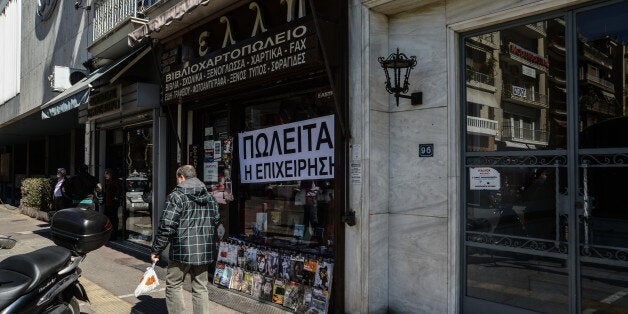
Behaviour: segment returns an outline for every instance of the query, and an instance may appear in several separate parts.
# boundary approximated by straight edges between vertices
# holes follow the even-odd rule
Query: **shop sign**
[[[527,92],[525,88],[513,85],[512,88],[512,94],[515,96],[522,98],[526,98]]]
[[[470,184],[470,190],[498,190],[501,188],[500,183],[500,173],[493,168],[487,167],[480,167],[478,168],[470,168],[469,172]]]
[[[182,66],[176,67],[169,65],[163,75],[162,80],[163,97],[165,102],[205,92],[228,88],[257,79],[272,77],[294,73],[295,69],[320,64],[320,57],[314,21],[310,19],[299,24],[291,23],[275,31],[269,31],[214,52],[208,53],[197,59],[186,63]],[[172,58],[170,51],[167,58]]]
[[[87,115],[88,118],[92,118],[104,115],[121,111],[120,86],[116,85],[117,86],[112,87],[92,96],[90,95],[88,104]]]
[[[536,80],[536,70],[533,68],[523,65],[522,66],[522,74],[532,78],[535,78]]]
[[[275,181],[286,181],[314,179],[329,179],[334,177],[334,116],[330,115],[312,119],[251,131],[239,133],[240,172],[242,183],[253,183]]]
[[[531,62],[546,68],[549,67],[549,63],[548,59],[513,43],[509,43],[509,49],[511,53],[523,58],[524,59]]]

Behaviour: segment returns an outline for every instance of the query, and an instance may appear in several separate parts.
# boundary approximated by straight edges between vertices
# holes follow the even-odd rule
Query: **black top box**
[[[104,245],[109,239],[112,229],[112,225],[108,218],[104,215],[92,210],[80,208],[68,208],[56,212],[52,218],[51,225],[51,232],[54,243],[82,255],[97,249]]]

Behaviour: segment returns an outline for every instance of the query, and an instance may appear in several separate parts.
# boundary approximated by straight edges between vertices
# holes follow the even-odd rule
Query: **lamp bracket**
[[[421,105],[422,103],[422,92],[414,92],[409,95],[397,94],[395,96],[397,99],[397,104],[398,102],[398,98],[401,98],[410,99],[412,105]]]

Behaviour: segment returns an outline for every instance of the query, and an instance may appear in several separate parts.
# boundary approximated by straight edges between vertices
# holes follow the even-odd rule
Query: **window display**
[[[202,126],[195,129],[203,136],[191,150],[190,162],[202,170],[202,178],[221,205],[221,215],[224,234],[218,248],[218,254],[213,283],[219,287],[243,293],[255,299],[279,305],[288,310],[303,312],[316,309],[319,313],[327,312],[332,277],[334,234],[333,224],[334,210],[334,196],[335,120],[332,93],[318,90],[269,101],[243,105],[241,125],[230,126],[230,115],[240,115],[233,111],[208,111],[198,116],[197,122]]]

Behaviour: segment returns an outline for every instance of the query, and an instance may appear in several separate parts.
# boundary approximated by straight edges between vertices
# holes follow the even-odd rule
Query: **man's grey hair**
[[[176,172],[177,177],[182,176],[186,179],[195,178],[196,178],[196,171],[194,167],[190,165],[184,165],[180,167],[179,167]]]

